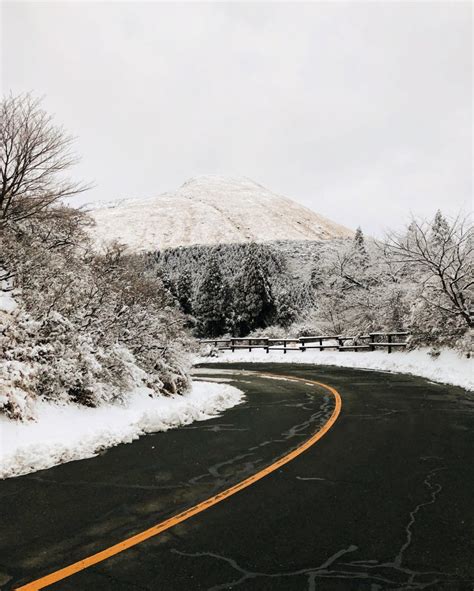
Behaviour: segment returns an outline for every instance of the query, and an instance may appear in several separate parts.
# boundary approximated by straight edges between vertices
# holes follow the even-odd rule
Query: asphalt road
[[[233,496],[165,532],[47,588],[60,591],[205,590],[291,590],[474,589],[474,464],[474,396],[464,390],[405,376],[348,369],[305,366],[251,364],[246,369],[291,375],[322,382],[336,388],[342,396],[342,412],[328,433],[311,448],[285,466]],[[133,443],[114,448],[96,457],[0,482],[0,588],[11,590],[96,552],[149,527],[252,475],[298,446],[321,428],[333,411],[334,399],[326,390],[305,384],[232,372],[228,364],[222,374],[212,370],[212,378],[228,380],[246,392],[246,402],[217,418],[165,433],[152,434]]]

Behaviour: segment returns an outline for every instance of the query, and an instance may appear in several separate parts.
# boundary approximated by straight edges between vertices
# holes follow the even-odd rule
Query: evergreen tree
[[[360,226],[356,230],[354,237],[354,241],[355,253],[357,258],[361,263],[366,264],[368,261],[368,255],[365,243],[365,239],[364,235]]]
[[[432,224],[430,237],[431,241],[435,247],[439,247],[448,240],[451,228],[447,220],[442,214],[440,210],[437,210]]]
[[[231,327],[236,335],[243,336],[257,328],[262,328],[270,324],[275,313],[275,304],[268,278],[267,260],[262,256],[262,252],[256,244],[252,243],[247,246],[241,270],[236,279],[233,286],[233,307],[230,320]]]
[[[190,272],[185,272],[180,274],[179,274],[174,285],[175,296],[177,299],[183,312],[186,314],[190,314],[192,311],[192,281]]]
[[[296,295],[294,291],[284,290],[286,291],[281,291],[276,299],[276,304],[277,310],[275,319],[277,324],[287,329],[296,319],[298,315],[298,304],[296,300],[298,296],[301,297],[301,292]]]
[[[196,318],[198,335],[206,337],[217,337],[224,333],[226,324],[225,311],[225,288],[218,257],[214,253],[210,255],[202,274],[202,278],[198,285],[193,301],[193,312]]]

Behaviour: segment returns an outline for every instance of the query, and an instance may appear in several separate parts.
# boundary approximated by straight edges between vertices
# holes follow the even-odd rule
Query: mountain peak
[[[219,175],[203,175],[189,179],[178,189],[153,198],[116,202],[114,206],[106,205],[90,211],[97,224],[93,230],[96,240],[100,243],[117,240],[127,245],[134,251],[146,251],[199,244],[235,243],[252,241],[263,242],[279,240],[325,240],[352,236],[353,232],[331,221],[285,197],[277,195],[246,177],[230,177]]]
[[[200,175],[189,179],[181,186],[179,190],[208,190],[213,191],[217,190],[222,191],[240,191],[257,190],[267,192],[267,189],[257,183],[248,177],[240,176],[227,176],[216,174],[209,174],[205,175]]]

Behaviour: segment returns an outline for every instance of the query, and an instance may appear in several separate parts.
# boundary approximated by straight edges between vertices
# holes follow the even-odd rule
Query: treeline
[[[289,244],[248,244],[206,247],[181,248],[148,255],[147,265],[154,268],[189,318],[197,337],[215,337],[229,333],[237,336],[264,335],[270,336],[347,333],[356,335],[372,331],[409,329],[412,333],[411,345],[453,346],[467,351],[471,349],[473,277],[473,234],[471,221],[460,217],[449,221],[438,211],[431,221],[411,221],[404,232],[390,234],[381,242],[365,238],[360,227],[352,240],[313,243],[310,259],[294,257]]]
[[[295,321],[307,298],[306,286],[294,280],[287,259],[279,249],[263,244],[250,243],[210,246],[200,246],[172,249],[145,255],[146,265],[157,273],[189,319],[196,335],[213,337],[229,333],[240,336],[244,336],[255,330],[275,324],[286,327]],[[292,290],[287,289],[292,283]]]
[[[104,253],[99,254],[93,249],[87,230],[90,220],[83,212],[60,205],[63,198],[85,190],[86,186],[68,181],[65,175],[75,160],[71,152],[71,139],[51,119],[30,96],[4,98],[0,106],[0,411],[11,417],[24,418],[30,416],[31,402],[38,397],[93,406],[119,398],[135,387],[147,386],[157,393],[181,392],[188,387],[189,351],[190,339],[184,327],[185,319],[160,279],[129,256],[121,246],[113,245]]]

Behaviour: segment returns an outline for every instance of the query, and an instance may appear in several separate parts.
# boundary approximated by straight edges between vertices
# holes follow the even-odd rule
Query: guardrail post
[[[251,352],[251,345],[252,339],[249,338],[248,340],[249,348],[249,352]]]
[[[234,340],[235,339],[231,338],[231,351],[234,352],[235,352]]]
[[[320,346],[319,351],[322,352],[323,350],[323,340],[321,337],[319,340],[319,344]]]
[[[284,354],[288,353],[287,352],[286,345],[286,340],[283,340]]]
[[[388,339],[388,343],[391,343],[392,341],[392,335],[390,334],[387,335]],[[392,350],[392,348],[389,344],[388,349],[388,353],[390,354]]]
[[[375,351],[375,347],[373,343],[375,342],[375,336],[374,334],[370,334],[370,351]]]
[[[304,345],[305,345],[305,343],[304,338],[300,338],[299,341],[300,339],[300,348],[303,353],[306,349]]]
[[[268,337],[265,341],[265,345],[266,345],[265,349],[266,353],[269,353],[269,342]]]

